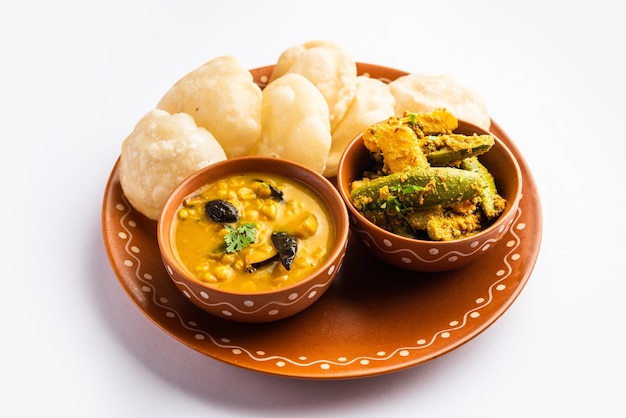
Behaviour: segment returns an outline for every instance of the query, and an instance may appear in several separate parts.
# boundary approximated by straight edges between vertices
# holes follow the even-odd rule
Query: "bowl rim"
[[[157,221],[157,240],[160,254],[163,259],[170,267],[166,268],[170,274],[169,268],[176,268],[177,272],[187,280],[208,291],[235,297],[252,297],[273,295],[283,293],[305,285],[321,272],[329,270],[332,264],[339,263],[331,275],[335,277],[343,260],[335,261],[347,247],[349,231],[349,215],[344,201],[338,190],[327,178],[304,165],[293,161],[278,157],[262,156],[239,156],[217,162],[196,171],[187,177],[175,187],[167,198]],[[243,292],[216,287],[198,280],[177,258],[171,244],[172,217],[166,217],[169,208],[180,206],[181,201],[175,197],[191,184],[224,166],[247,167],[236,173],[262,172],[267,170],[254,168],[260,163],[271,163],[275,167],[286,170],[290,168],[297,170],[304,178],[289,176],[279,171],[268,173],[283,175],[299,182],[318,195],[321,201],[325,205],[334,224],[335,234],[335,243],[323,263],[318,266],[311,273],[300,280],[287,286],[274,289],[251,292]],[[230,168],[228,173],[214,177],[213,181],[232,175],[234,168]],[[328,192],[328,198],[321,194],[322,189]]]
[[[351,215],[355,217],[362,223],[368,225],[388,239],[392,239],[401,244],[407,245],[416,244],[427,244],[431,246],[444,247],[451,247],[468,243],[473,242],[488,234],[495,229],[500,228],[503,223],[512,215],[517,208],[522,197],[523,178],[519,162],[509,147],[495,134],[489,130],[482,129],[476,125],[458,118],[459,126],[464,125],[464,128],[478,132],[484,132],[493,136],[495,141],[503,150],[509,160],[513,162],[513,167],[516,174],[517,184],[513,201],[507,204],[504,212],[493,222],[487,227],[475,234],[457,239],[445,241],[440,241],[410,238],[395,234],[377,225],[369,220],[359,211],[354,207],[349,192],[346,188],[342,180],[345,176],[345,162],[350,151],[362,143],[363,130],[347,144],[343,151],[338,164],[337,177],[337,188],[343,200]],[[385,119],[378,123],[384,122],[389,119]]]

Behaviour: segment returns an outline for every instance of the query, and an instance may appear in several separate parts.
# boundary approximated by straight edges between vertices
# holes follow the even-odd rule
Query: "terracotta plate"
[[[371,257],[359,241],[352,239],[339,277],[323,297],[307,310],[291,318],[269,324],[239,324],[215,318],[197,308],[176,289],[163,267],[156,242],[156,223],[133,210],[121,191],[116,163],[109,178],[104,195],[102,219],[104,241],[111,264],[122,286],[140,309],[163,330],[186,345],[208,356],[243,368],[276,375],[315,379],[334,379],[364,377],[400,370],[421,364],[449,352],[474,338],[497,320],[518,297],[533,270],[540,246],[542,230],[542,217],[540,201],[534,179],[519,151],[503,130],[494,121],[491,131],[500,137],[518,158],[523,174],[523,197],[513,225],[507,235],[487,257],[465,268],[450,272],[431,274],[408,272],[388,266]],[[359,72],[388,81],[406,73],[377,65],[358,64]],[[251,70],[259,85],[265,85],[271,71],[272,66]]]

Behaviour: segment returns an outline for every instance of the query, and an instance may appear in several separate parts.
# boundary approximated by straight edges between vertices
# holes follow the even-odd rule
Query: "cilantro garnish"
[[[414,192],[423,190],[425,189],[421,186],[409,184],[405,185],[399,185],[389,186],[390,190],[395,192],[399,192],[403,194],[407,194],[414,193]]]
[[[418,185],[408,184],[398,184],[394,185],[388,186],[389,190],[395,194],[389,195],[384,201],[371,202],[363,205],[363,211],[372,212],[378,212],[381,210],[387,212],[387,213],[394,212],[401,215],[405,212],[413,210],[412,206],[407,206],[406,202],[401,199],[401,195],[404,195],[418,192],[424,190],[424,187]]]
[[[236,227],[229,225],[224,225],[228,232],[228,233],[224,238],[226,245],[226,252],[230,253],[240,251],[256,241],[257,237],[256,225],[252,222],[249,222]]]
[[[389,196],[387,200],[380,204],[380,208],[384,210],[392,210],[398,213],[400,213],[404,211],[411,209],[407,207],[394,196]]]

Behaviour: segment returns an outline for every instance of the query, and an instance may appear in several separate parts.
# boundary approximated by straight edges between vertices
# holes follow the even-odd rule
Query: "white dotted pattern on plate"
[[[216,338],[204,330],[199,329],[196,322],[187,318],[182,318],[181,314],[168,306],[168,298],[157,295],[158,291],[152,282],[152,274],[142,273],[142,266],[140,257],[141,249],[133,245],[133,229],[137,225],[132,219],[128,219],[132,211],[129,202],[125,201],[116,205],[117,210],[124,212],[120,219],[120,231],[117,236],[125,242],[124,248],[129,257],[122,262],[127,268],[134,268],[135,276],[141,285],[137,288],[131,290],[138,300],[145,301],[151,295],[153,303],[163,309],[166,317],[179,319],[181,325],[192,333],[197,341],[208,340],[211,344],[228,351],[235,355],[244,355],[255,361],[262,362],[272,362],[279,369],[289,365],[304,367],[317,367],[322,370],[328,370],[357,363],[363,367],[378,362],[390,360],[396,357],[410,357],[411,353],[433,345],[439,339],[449,339],[454,332],[462,329],[472,320],[481,317],[481,310],[491,304],[494,299],[495,292],[502,292],[508,287],[503,283],[513,272],[512,263],[521,261],[521,255],[517,252],[521,241],[517,231],[523,230],[527,224],[519,221],[523,211],[519,208],[509,231],[512,237],[503,244],[509,249],[502,261],[502,266],[493,273],[495,280],[489,287],[487,297],[478,297],[475,301],[475,307],[466,312],[460,319],[450,319],[447,327],[436,332],[430,336],[426,336],[415,339],[415,344],[397,348],[390,352],[378,351],[375,356],[361,356],[353,358],[341,357],[334,359],[310,359],[305,356],[300,356],[296,358],[289,358],[281,356],[267,356],[264,351],[253,351],[241,346],[232,344],[230,338]]]

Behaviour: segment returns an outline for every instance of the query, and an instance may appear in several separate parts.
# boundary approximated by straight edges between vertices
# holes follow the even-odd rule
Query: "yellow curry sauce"
[[[173,226],[174,249],[183,264],[199,281],[226,290],[240,292],[264,291],[287,286],[298,282],[324,262],[334,243],[335,230],[329,212],[318,195],[302,184],[287,177],[264,173],[247,173],[219,180],[202,188],[187,198],[179,210],[177,219]],[[278,258],[278,251],[271,238],[273,233],[286,233],[297,241],[297,251],[289,268],[285,267]],[[236,208],[239,217],[236,221],[220,222],[211,219],[204,210],[207,202],[217,200],[227,202]],[[237,237],[237,231],[247,233]]]

